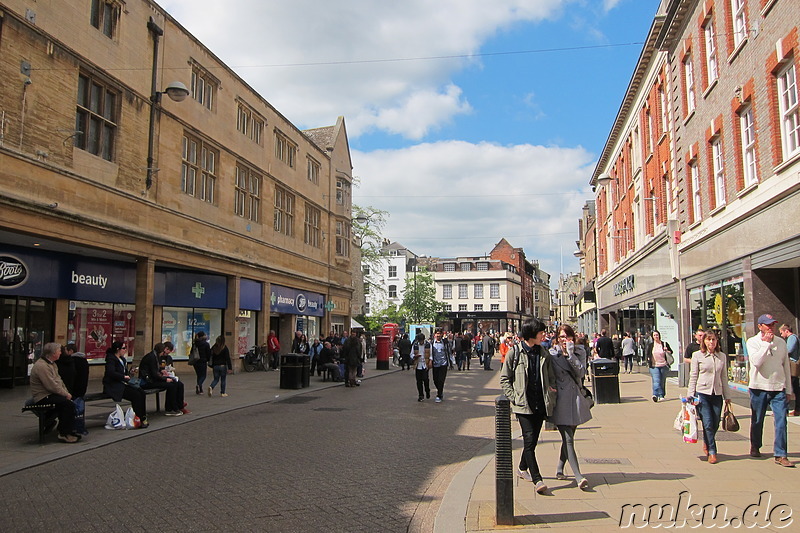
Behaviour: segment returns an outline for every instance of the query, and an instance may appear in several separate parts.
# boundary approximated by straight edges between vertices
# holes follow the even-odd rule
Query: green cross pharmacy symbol
[[[190,290],[192,291],[197,299],[201,299],[203,294],[205,293],[205,288],[203,288],[200,282],[196,282],[195,286]]]
[[[334,302],[332,300],[328,300],[324,306],[327,311],[330,312],[336,307]]]

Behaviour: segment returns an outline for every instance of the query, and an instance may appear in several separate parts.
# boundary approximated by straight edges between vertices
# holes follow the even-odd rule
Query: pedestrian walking
[[[418,392],[418,401],[421,402],[425,399],[430,399],[430,392],[429,371],[432,365],[430,343],[425,341],[425,334],[419,333],[416,337],[412,347],[413,359],[413,363],[415,370],[416,385]]]
[[[270,360],[270,370],[276,370],[279,365],[279,355],[281,346],[278,338],[274,330],[270,330],[267,339],[267,349],[269,354]]]
[[[399,358],[402,370],[406,370],[411,368],[412,362],[411,354],[412,350],[412,344],[407,333],[404,333],[398,343]]]
[[[793,410],[791,410],[792,405],[790,403],[790,416],[800,416],[800,343],[797,335],[793,333],[792,327],[787,324],[783,324],[780,328],[780,335],[786,341],[788,356],[790,360],[790,368],[792,388],[792,392],[795,396]]]
[[[710,330],[702,333],[700,340],[700,348],[692,354],[688,390],[688,398],[699,397],[699,410],[702,421],[704,443],[703,447],[708,463],[714,464],[718,463],[716,437],[722,414],[723,402],[729,406],[731,402],[728,391],[727,357],[721,351],[719,347],[719,337],[715,331]]]
[[[520,334],[523,340],[510,350],[500,374],[500,384],[520,425],[523,439],[523,450],[516,475],[534,483],[536,492],[542,494],[548,490],[542,478],[536,458],[535,451],[544,419],[552,416],[556,401],[557,393],[551,363],[551,354],[541,347],[546,327],[542,322],[534,318],[523,323]]]
[[[496,343],[494,339],[491,334],[487,333],[482,337],[482,359],[484,370],[492,370],[491,366],[491,362],[495,351]]]
[[[221,397],[228,397],[226,390],[227,374],[233,371],[229,348],[225,344],[224,336],[219,335],[216,340],[215,343],[211,348],[211,358],[209,364],[213,372],[213,380],[209,386],[208,391],[208,397],[213,396],[213,389],[219,383]]]
[[[442,338],[443,334],[441,330],[436,330],[433,341],[431,343],[431,356],[433,379],[437,392],[435,403],[441,403],[444,398],[444,389],[448,368],[453,362],[449,344],[446,340]]]
[[[568,460],[579,489],[585,490],[589,488],[588,480],[581,473],[574,444],[574,438],[577,427],[591,419],[590,407],[579,386],[584,377],[586,356],[582,346],[575,344],[576,336],[574,330],[568,325],[561,325],[557,330],[556,343],[550,351],[557,393],[556,401],[551,421],[557,427],[562,439],[559,461],[557,465],[556,478],[561,480],[566,479],[564,468]]]
[[[786,467],[795,467],[787,458],[787,419],[788,403],[794,399],[792,391],[790,366],[787,348],[784,339],[774,333],[777,322],[771,314],[763,314],[758,318],[757,323],[760,333],[747,339],[747,350],[750,367],[749,382],[750,404],[751,408],[750,453],[751,457],[761,457],[760,449],[763,442],[763,430],[764,420],[768,405],[772,409],[774,421],[774,460],[776,464]]]
[[[347,370],[345,385],[347,387],[354,387],[360,384],[356,380],[358,368],[362,358],[362,345],[358,338],[355,330],[351,330],[349,336],[343,345],[341,354]]]
[[[636,352],[636,347],[634,341],[631,337],[629,332],[623,332],[623,338],[621,342],[621,351],[624,362],[624,371],[629,374],[632,373],[633,367],[633,359]]]
[[[211,350],[205,331],[199,331],[195,336],[193,344],[193,348],[197,348],[199,359],[194,365],[194,369],[196,374],[196,394],[203,394],[203,384],[207,376],[207,366],[211,356]]]
[[[652,342],[645,343],[646,355],[649,364],[652,381],[652,388],[653,392],[652,399],[656,403],[664,400],[666,395],[666,381],[667,373],[671,365],[669,361],[672,357],[673,352],[669,344],[661,339],[660,331],[654,330],[652,334]]]

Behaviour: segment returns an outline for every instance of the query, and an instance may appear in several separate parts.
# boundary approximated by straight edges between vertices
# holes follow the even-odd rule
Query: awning
[[[356,328],[364,329],[366,328],[357,321],[355,319],[351,318],[351,328],[355,329]]]

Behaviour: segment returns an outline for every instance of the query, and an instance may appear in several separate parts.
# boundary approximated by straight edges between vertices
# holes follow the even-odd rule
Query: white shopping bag
[[[125,416],[121,406],[117,403],[115,410],[110,413],[107,419],[106,423],[105,428],[114,430],[117,429],[126,429],[125,420]]]

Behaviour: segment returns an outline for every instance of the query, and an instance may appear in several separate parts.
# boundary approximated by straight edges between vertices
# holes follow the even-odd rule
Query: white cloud
[[[611,10],[617,6],[622,0],[603,0],[603,8],[605,12],[607,12]]]
[[[472,256],[487,253],[504,236],[512,245],[524,248],[530,260],[538,260],[549,273],[557,275],[561,266],[560,254],[563,250],[566,267],[573,266],[578,214],[590,193],[587,187],[594,157],[582,148],[573,149],[527,145],[503,146],[487,143],[476,144],[460,141],[445,141],[418,145],[402,150],[387,150],[364,153],[356,151],[352,155],[361,186],[354,191],[354,202],[363,206],[371,206],[391,212],[384,233],[385,237],[402,243],[418,254],[446,257],[465,255]]]
[[[571,0],[474,0],[408,0],[401,2],[376,2],[372,0],[296,0],[292,2],[253,0],[163,0],[161,5],[287,117],[301,127],[316,127],[334,123],[337,116],[346,115],[352,136],[376,129],[416,139],[470,110],[466,98],[451,80],[452,76],[474,61],[459,56],[477,53],[485,40],[514,24],[539,21],[556,16],[562,6]],[[398,61],[347,63],[353,61],[371,61],[402,58]],[[405,60],[432,57],[452,57],[448,59]]]

